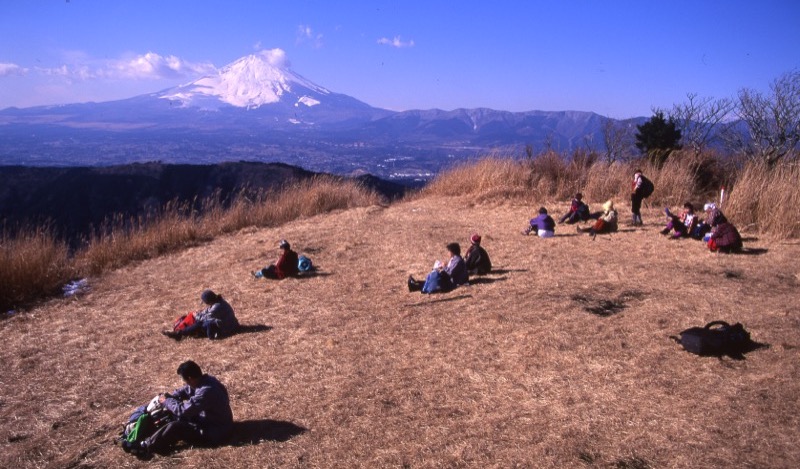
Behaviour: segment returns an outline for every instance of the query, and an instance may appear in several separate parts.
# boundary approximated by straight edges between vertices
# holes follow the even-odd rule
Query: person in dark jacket
[[[138,443],[123,442],[123,450],[140,454],[165,453],[181,440],[191,445],[214,446],[224,443],[229,436],[233,427],[233,416],[226,387],[214,377],[203,373],[200,367],[193,361],[186,361],[179,366],[177,372],[184,379],[185,385],[168,394],[159,395],[158,401],[176,418],[157,430],[154,434]]]
[[[491,261],[488,254],[481,245],[481,236],[477,234],[473,234],[470,239],[471,244],[465,255],[465,263],[469,275],[484,275],[490,272],[492,267]]]
[[[590,214],[589,207],[582,200],[582,194],[578,192],[572,200],[569,211],[562,216],[559,220],[560,224],[566,223],[571,224],[577,223],[581,221],[586,221],[590,219]]]
[[[642,226],[643,224],[641,213],[641,206],[643,199],[647,197],[645,193],[646,187],[645,179],[641,170],[637,169],[634,173],[631,189],[631,201],[632,223],[633,226]]]
[[[289,277],[295,277],[299,274],[298,265],[298,254],[292,250],[290,244],[285,240],[281,240],[279,244],[279,249],[281,250],[281,254],[277,262],[264,268],[259,271],[250,272],[256,278],[283,279]]]
[[[712,232],[709,240],[707,244],[710,250],[714,252],[718,251],[724,253],[739,252],[743,247],[743,241],[738,231],[732,223],[725,221],[717,225]]]
[[[239,327],[239,323],[231,306],[222,296],[217,294],[211,290],[204,290],[201,295],[201,300],[207,307],[201,310],[190,313],[193,317],[190,325],[179,329],[177,328],[171,331],[161,331],[164,335],[177,340],[187,336],[200,336],[204,335],[210,339],[220,339],[234,334]]]
[[[526,236],[532,232],[543,238],[549,238],[554,236],[555,222],[551,216],[548,213],[546,207],[540,207],[537,217],[530,220],[529,226],[521,233]]]
[[[451,243],[446,246],[449,256],[448,264],[444,265],[438,260],[434,263],[434,268],[428,275],[425,282],[416,281],[411,274],[408,278],[407,283],[409,291],[420,291],[424,293],[447,292],[458,286],[468,284],[468,274],[464,260],[461,256],[460,244],[456,243]]]

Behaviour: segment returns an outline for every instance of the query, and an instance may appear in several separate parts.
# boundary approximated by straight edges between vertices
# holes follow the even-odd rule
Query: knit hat
[[[707,211],[716,209],[716,207],[715,203],[711,202],[709,202],[704,205],[704,211]]]
[[[281,249],[288,249],[290,248],[290,244],[284,239],[283,238],[280,242],[278,247]]]
[[[481,236],[478,234],[476,233],[472,235],[470,239],[473,244],[480,244],[481,240]]]
[[[216,301],[218,297],[212,290],[208,289],[207,289],[202,292],[201,296],[201,300],[206,304],[210,305],[216,302]]]
[[[610,211],[614,208],[613,201],[611,200],[609,200],[605,202],[602,207],[606,212]]]

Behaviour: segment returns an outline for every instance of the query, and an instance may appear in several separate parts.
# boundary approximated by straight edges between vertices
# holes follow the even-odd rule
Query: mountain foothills
[[[4,182],[0,188],[0,220],[5,228],[46,225],[74,246],[106,223],[154,215],[168,204],[187,204],[195,211],[202,211],[205,201],[218,200],[225,205],[240,194],[252,199],[268,191],[274,191],[321,175],[300,168],[279,163],[229,162],[212,165],[201,165],[142,163],[105,167],[54,167],[0,166],[0,177]],[[368,175],[360,175],[355,181],[388,199],[400,197],[408,187]]]
[[[603,116],[588,112],[552,112],[534,111],[517,113],[487,109],[421,110],[398,112],[376,108],[347,95],[335,93],[308,80],[286,67],[285,62],[263,54],[245,56],[222,68],[217,73],[174,88],[117,101],[0,110],[0,165],[99,166],[158,160],[169,163],[214,163],[222,161],[279,161],[313,170],[345,174],[368,173],[391,179],[425,179],[452,162],[495,152],[522,154],[526,145],[568,150],[602,141]]]

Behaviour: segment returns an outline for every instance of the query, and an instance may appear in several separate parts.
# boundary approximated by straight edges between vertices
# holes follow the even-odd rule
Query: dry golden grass
[[[59,290],[74,272],[68,257],[68,250],[65,244],[57,242],[51,232],[44,228],[37,229],[23,229],[14,237],[5,232],[0,233],[0,308],[4,305],[13,305],[28,301],[33,298],[51,295]]]
[[[796,164],[780,164],[770,170],[761,165],[749,164],[740,174],[730,194],[730,198],[725,208],[725,213],[742,226],[780,239],[800,238],[800,217],[797,212],[800,205],[800,167]]]
[[[354,182],[326,176],[321,176],[289,185],[278,191],[256,195],[250,199],[244,192],[235,198],[228,207],[214,199],[205,202],[199,213],[189,204],[170,203],[165,206],[158,215],[147,218],[129,219],[115,218],[88,240],[85,247],[70,257],[66,246],[56,241],[51,232],[45,229],[24,230],[17,236],[2,235],[0,248],[3,262],[0,266],[0,309],[21,306],[50,295],[73,276],[97,275],[108,270],[192,246],[220,235],[253,226],[275,226],[300,217],[305,217],[340,209],[373,205],[380,202],[380,196]]]
[[[370,206],[299,219],[278,227],[246,228],[197,246],[133,264],[91,279],[92,292],[69,300],[55,299],[0,323],[5,344],[0,353],[4,369],[0,383],[0,466],[5,467],[482,467],[798,467],[800,459],[796,438],[800,422],[800,323],[797,319],[798,245],[748,237],[746,247],[767,250],[759,255],[713,255],[696,241],[670,241],[657,235],[656,211],[644,212],[649,225],[592,240],[559,225],[556,238],[545,240],[517,234],[542,201],[474,204],[474,198],[429,197],[386,206]],[[228,385],[241,442],[266,437],[261,443],[208,449],[187,449],[143,464],[110,443],[135,405],[181,384],[174,368],[190,358]],[[405,291],[405,276],[425,274],[449,241],[464,241],[477,230],[498,271],[448,294],[426,296]],[[268,325],[272,330],[238,335],[222,341],[190,340],[175,343],[157,333],[178,315],[196,307],[202,289],[211,287],[231,301],[243,325]],[[771,344],[740,361],[698,357],[682,351],[668,336],[714,319],[744,322],[756,341]],[[279,238],[289,239],[299,252],[309,254],[321,269],[319,276],[275,282],[254,281],[247,272],[275,259]],[[275,422],[289,422],[307,430],[288,439],[276,439],[264,430]],[[586,311],[609,300],[623,309],[605,318]]]

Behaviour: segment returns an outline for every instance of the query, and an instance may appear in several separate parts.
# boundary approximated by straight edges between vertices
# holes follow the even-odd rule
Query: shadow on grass
[[[472,298],[472,295],[464,294],[465,295],[460,295],[452,297],[436,299],[419,303],[405,305],[409,307],[414,307],[425,306],[436,303],[440,303],[460,300],[468,298]],[[431,296],[435,296],[441,295],[437,293]],[[425,295],[430,296],[432,295]]]
[[[284,442],[307,431],[307,429],[291,422],[266,419],[262,420],[246,420],[233,423],[232,435],[229,441],[229,446],[245,446],[258,444],[263,441],[269,441]]]
[[[514,272],[529,272],[529,269],[493,269],[492,271],[487,274],[488,275],[501,275]]]
[[[498,277],[494,278],[484,277],[470,277],[470,285],[485,284],[489,284],[493,283],[497,281],[502,281],[507,280],[507,277]]]
[[[737,252],[733,252],[732,254],[745,255],[760,255],[764,254],[768,252],[768,249],[764,248],[744,248]]]
[[[270,331],[274,327],[261,324],[245,325],[241,324],[237,330],[233,335],[238,335],[242,334],[263,332]]]
[[[743,237],[742,240],[744,242],[755,242],[759,240],[759,238],[757,237]]]
[[[576,232],[577,233],[565,234],[558,234],[554,236],[559,238],[566,237],[575,237],[580,235]]]

